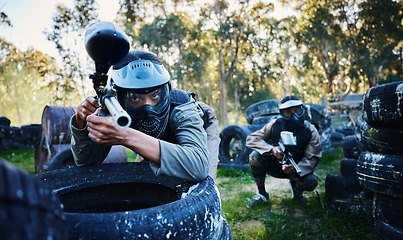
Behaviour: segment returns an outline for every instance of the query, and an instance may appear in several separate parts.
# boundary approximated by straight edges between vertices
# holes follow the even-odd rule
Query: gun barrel
[[[126,128],[130,126],[131,124],[131,118],[127,113],[121,106],[116,97],[108,97],[104,98],[104,103],[109,112],[113,118],[116,125],[121,128]]]
[[[285,162],[290,162],[291,164],[294,168],[298,174],[301,173],[301,169],[299,167],[295,162],[293,159],[292,154],[290,152],[286,152],[286,150],[284,145],[280,140],[279,145],[280,152],[281,150],[285,156],[283,159],[285,159]]]
[[[292,158],[289,158],[289,160],[292,165],[298,174],[301,173],[301,169],[299,167]]]

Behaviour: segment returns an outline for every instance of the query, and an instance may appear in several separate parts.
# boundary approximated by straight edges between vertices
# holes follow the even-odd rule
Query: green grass
[[[26,150],[14,150],[0,151],[0,158],[1,158],[8,161],[32,174],[36,173],[35,172],[35,161],[34,163],[35,155],[35,150],[33,149],[30,149]]]
[[[26,150],[14,150],[0,151],[0,158],[1,158],[8,161],[21,168],[32,174],[35,174],[35,149],[30,149]],[[128,162],[134,162],[136,158],[137,155],[135,153],[128,149],[126,149],[127,158]]]
[[[304,193],[308,201],[304,204],[298,204],[290,199],[289,190],[269,189],[270,197],[270,203],[260,205],[252,209],[246,207],[248,202],[255,194],[256,188],[249,168],[240,170],[225,168],[218,169],[217,173],[218,187],[220,192],[222,204],[222,211],[231,228],[234,240],[245,240],[274,239],[278,240],[293,239],[364,239],[368,240],[376,239],[373,228],[373,219],[371,215],[362,214],[340,213],[333,211],[325,192],[325,179],[328,174],[339,174],[340,161],[343,157],[342,149],[338,149],[335,153],[324,155],[315,171],[319,178],[318,185],[314,192]],[[35,150],[31,150],[18,150],[0,151],[0,157],[24,169],[34,175],[34,160]],[[127,150],[128,161],[133,162],[136,155]]]
[[[218,187],[221,195],[222,203],[222,211],[228,222],[235,240],[274,239],[278,240],[299,239],[370,239],[376,239],[373,228],[373,217],[369,214],[340,213],[333,211],[325,192],[325,179],[327,174],[339,174],[340,160],[344,157],[341,147],[335,153],[324,155],[315,171],[319,178],[318,185],[316,189],[312,192],[304,194],[307,199],[306,204],[300,204],[293,201],[290,197],[289,191],[270,189],[270,203],[265,203],[251,209],[246,207],[248,202],[255,194],[256,189],[255,184],[249,169],[238,170],[230,169],[218,169]]]

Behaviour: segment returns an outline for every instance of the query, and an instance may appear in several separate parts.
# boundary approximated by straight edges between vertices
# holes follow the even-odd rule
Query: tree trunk
[[[400,55],[399,53],[400,57],[400,66],[401,70],[400,68],[401,74],[403,74],[403,59],[402,48],[400,48],[399,51]]]
[[[331,93],[333,89],[332,86],[333,86],[333,82],[334,76],[333,76],[329,73],[329,69],[327,67],[327,62],[328,62],[323,52],[323,50],[318,47],[316,49],[316,53],[315,53],[321,65],[324,70],[326,78],[328,81],[326,92],[329,93]]]
[[[370,88],[379,85],[377,84],[378,82],[378,77],[376,76],[368,76],[368,80]]]
[[[16,112],[17,122],[20,123],[22,122],[21,110],[20,101],[24,101],[26,99],[21,99],[21,94],[20,96],[19,89],[17,84],[17,80],[15,80],[14,82],[13,80],[14,86],[14,94],[13,98],[15,103],[16,108]]]
[[[228,125],[227,106],[227,85],[224,72],[224,68],[223,49],[223,43],[224,45],[223,39],[221,39],[219,53],[219,69],[220,97],[220,115],[219,113],[220,120],[223,126],[227,126]]]
[[[235,91],[234,95],[235,101],[235,114],[236,112],[235,120],[235,124],[238,125],[239,117],[239,111],[240,99],[238,90],[239,86],[238,87],[238,82],[236,82],[235,85]]]

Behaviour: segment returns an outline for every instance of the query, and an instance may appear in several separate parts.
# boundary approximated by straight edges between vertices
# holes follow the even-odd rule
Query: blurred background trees
[[[204,2],[192,0],[120,0],[120,7],[115,21],[131,39],[133,48],[140,48],[154,52],[160,57],[171,74],[173,86],[197,93],[197,99],[214,106],[219,117],[221,126],[245,123],[244,112],[248,106],[258,101],[282,97],[287,94],[297,95],[306,102],[317,103],[332,101],[348,93],[363,93],[371,87],[385,82],[400,80],[403,75],[402,43],[403,35],[403,6],[401,1],[389,0],[304,0],[278,0],[290,10],[290,15],[275,19],[276,2],[253,0],[217,0]],[[40,122],[41,109],[47,104],[75,106],[86,96],[93,94],[92,84],[88,77],[95,67],[84,51],[84,31],[89,24],[97,20],[97,0],[76,0],[72,9],[59,5],[53,17],[53,25],[44,31],[51,44],[55,44],[60,54],[59,62],[32,49],[22,53],[10,43],[1,40],[2,49],[0,53],[0,113],[10,118],[15,125]],[[13,27],[5,12],[1,13],[0,24]]]

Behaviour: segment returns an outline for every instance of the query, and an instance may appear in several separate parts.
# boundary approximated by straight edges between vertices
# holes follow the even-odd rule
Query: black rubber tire
[[[41,137],[41,125],[39,124],[31,124],[27,125],[24,125],[20,127],[22,136],[24,136],[25,142],[23,143],[27,146],[35,147],[36,146],[40,143]]]
[[[228,224],[221,213],[221,204],[217,189],[213,180],[209,177],[198,183],[191,182],[173,177],[161,176],[155,176],[148,163],[113,163],[101,165],[62,169],[43,173],[38,175],[51,186],[64,204],[68,231],[70,239],[159,239],[163,238],[182,239],[217,239],[221,234],[227,237],[223,239],[231,239]]]
[[[246,119],[249,124],[251,124],[253,119],[256,117],[260,116],[271,115],[276,115],[280,114],[278,105],[280,101],[275,99],[270,99],[272,100],[267,100],[255,103],[248,107],[245,112]]]
[[[348,178],[356,178],[357,180],[357,161],[359,161],[355,158],[342,158],[340,162],[340,171],[342,176]]]
[[[54,170],[71,167],[76,167],[76,166],[71,148],[70,147],[68,148],[63,150],[59,152],[54,156],[51,159],[47,168],[48,171]],[[104,159],[103,164],[108,163],[112,163],[127,162],[127,156],[124,147],[120,145],[116,145],[111,148],[111,149],[105,160]]]
[[[333,199],[335,200],[330,200],[331,205],[334,210],[339,213],[343,213],[345,212],[361,214],[362,213],[370,214],[372,213],[373,205],[372,201],[369,199],[366,201],[353,201],[349,200]]]
[[[362,188],[359,183],[358,179],[354,178],[347,178],[340,175],[331,174],[326,176],[325,183],[325,190],[327,195],[334,210],[341,213],[347,211],[354,213],[358,213],[363,212],[370,213],[372,209],[373,193]]]
[[[382,194],[393,196],[398,196],[403,198],[403,156],[390,155],[380,154],[369,152],[363,152],[360,156],[357,163],[357,172],[358,178],[361,183],[366,189]]]
[[[335,128],[334,131],[341,133],[346,137],[346,136],[353,135],[355,132],[355,127],[349,126],[339,126]]]
[[[323,130],[319,131],[320,139],[321,144],[323,153],[326,153],[331,152],[336,150],[332,147],[332,142],[330,141],[331,135],[332,131],[333,133],[333,128],[331,127],[329,127]]]
[[[403,121],[403,99],[402,95],[403,89],[403,82],[394,82],[380,85],[369,89],[364,96],[364,100],[363,111],[364,120],[371,124],[375,126],[381,126],[390,128],[403,129],[403,124],[401,124]]]
[[[394,227],[380,220],[375,219],[374,225],[375,227],[376,233],[379,237],[380,239],[387,240],[394,240],[403,239],[403,230],[394,228]]]
[[[391,226],[397,230],[403,233],[403,223],[402,219],[403,213],[403,198],[389,196],[381,194],[377,194],[375,198],[375,208],[374,215],[375,219],[382,221]]]
[[[345,138],[345,135],[342,133],[335,131],[334,130],[331,134],[330,140],[333,142],[344,142]]]
[[[259,129],[263,127],[263,125],[245,125],[241,126],[237,125],[229,125],[221,131],[220,136],[221,141],[219,147],[219,166],[222,162],[228,166],[228,164],[233,165],[236,167],[239,165],[248,164],[249,162],[249,155],[252,151],[250,148],[246,147],[246,139],[248,135]],[[234,145],[237,145],[235,149]]]
[[[335,148],[342,147],[343,147],[344,143],[344,139],[343,141],[332,141],[331,143],[331,147]]]
[[[338,199],[342,200],[355,201],[360,202],[364,199],[368,199],[368,192],[363,190],[364,189],[356,178],[346,178],[341,175],[333,174],[328,174],[325,180],[325,187],[326,195],[332,200]]]
[[[306,103],[305,105],[304,103],[305,111],[305,119],[318,126],[320,126],[320,130],[319,128],[318,131],[325,129],[331,126],[331,116],[326,111],[326,106],[315,104],[310,103]]]
[[[358,159],[359,156],[363,150],[363,148],[360,141],[358,139],[356,135],[348,135],[347,137],[346,135],[343,145],[343,151],[344,157]]]
[[[0,119],[0,126],[10,126],[11,122],[7,117],[1,116]]]
[[[268,123],[273,119],[280,117],[280,115],[276,114],[274,115],[260,116],[254,117],[252,121],[252,125],[264,125]]]
[[[369,151],[377,153],[382,153],[394,155],[403,155],[403,130],[388,128],[379,127],[375,127],[370,125],[360,117],[357,121],[357,124],[360,130],[361,134],[361,143],[364,148]]]
[[[70,147],[58,153],[54,156],[52,158],[48,166],[47,170],[50,171],[63,168],[66,167],[75,167],[75,165],[73,155]]]
[[[0,234],[2,239],[20,240],[21,239],[27,240],[46,239],[67,239],[67,235],[62,206],[56,195],[37,177],[29,174],[23,170],[14,166],[10,163],[0,159],[0,223]]]
[[[304,105],[305,111],[305,120],[310,122],[316,126],[318,131],[323,131],[331,126],[331,117],[326,111],[326,107],[322,105],[308,103]],[[277,108],[274,112],[272,107],[267,110],[263,109],[259,109],[259,113],[255,113],[256,116],[254,116],[251,123],[255,125],[263,125],[269,122],[271,119],[280,117],[279,111]],[[264,101],[251,106],[250,112],[252,111],[252,107],[260,107],[268,102]],[[264,111],[270,112],[265,114],[260,114],[261,112],[265,113]],[[275,103],[271,102],[268,104],[271,105]],[[267,101],[272,101],[271,99]]]

